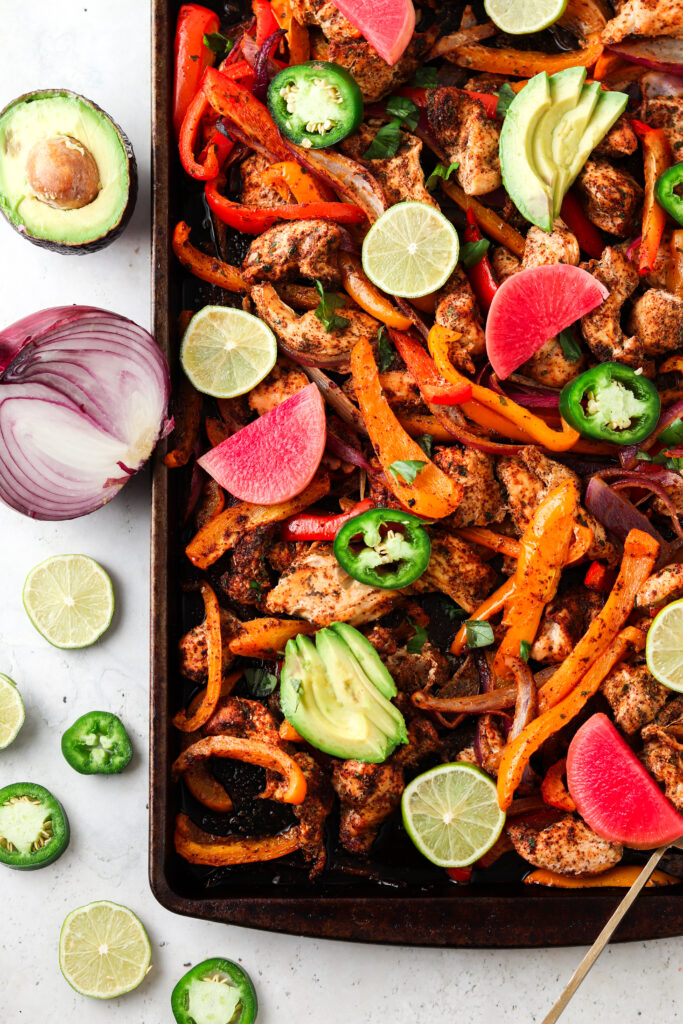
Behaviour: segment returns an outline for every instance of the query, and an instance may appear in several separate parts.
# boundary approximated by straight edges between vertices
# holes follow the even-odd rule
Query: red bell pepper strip
[[[563,199],[560,216],[577,239],[580,249],[592,258],[600,259],[604,248],[604,243],[600,231],[588,218],[584,212],[577,198],[572,192],[568,192]]]
[[[260,152],[265,151],[283,161],[290,160],[292,155],[285,145],[275,123],[266,106],[233,81],[228,76],[213,68],[208,68],[201,83],[202,90],[217,113],[233,122],[244,138]]]
[[[319,541],[332,542],[342,525],[351,519],[358,516],[374,506],[374,501],[368,498],[357,504],[347,512],[336,515],[326,516],[309,513],[300,514],[284,521],[281,528],[280,538],[284,541]]]
[[[486,251],[481,259],[475,264],[465,271],[481,309],[487,314],[494,296],[498,288],[488,256]],[[474,212],[470,206],[466,211],[467,225],[464,233],[466,242],[477,242],[483,238],[478,226]]]
[[[187,174],[197,180],[210,180],[218,175],[220,168],[218,157],[218,146],[214,144],[213,135],[203,152],[202,156],[198,160],[195,156],[195,151],[198,133],[203,119],[210,109],[210,105],[203,92],[199,91],[191,101],[182,123],[179,139],[179,152],[182,165]],[[233,143],[230,141],[228,149],[232,148]],[[227,144],[229,139],[224,139]]]
[[[213,149],[215,155],[219,173],[228,156],[234,147],[236,141],[223,131],[220,130],[217,125],[212,131],[208,141],[199,156],[199,163],[205,166],[209,150]]]
[[[447,868],[447,873],[453,881],[462,884],[468,884],[471,880],[473,868],[470,865],[469,867],[455,868]]]
[[[433,360],[418,339],[408,333],[388,328],[390,338],[417,384],[425,401],[432,405],[458,405],[470,400],[472,395],[472,385],[464,379],[461,383],[452,383],[443,378],[436,368]]]
[[[495,120],[499,120],[497,113],[498,102],[499,98],[497,94],[493,93],[484,93],[468,90],[460,90],[471,98],[478,101],[483,106],[488,117]]]
[[[593,561],[590,566],[586,574],[584,581],[585,586],[589,589],[604,593],[609,593],[612,589],[616,580],[616,572],[610,569],[602,563],[597,561]]]
[[[256,30],[255,39],[256,45],[260,48],[269,36],[276,32],[279,26],[274,16],[269,0],[252,0],[252,9],[256,19]]]
[[[279,220],[320,219],[333,221],[342,224],[357,224],[365,220],[365,214],[360,208],[351,204],[336,202],[289,204],[268,208],[245,205],[228,200],[219,190],[225,182],[225,178],[221,176],[205,184],[206,199],[212,212],[224,223],[244,233],[259,234],[266,230]]]
[[[670,145],[663,130],[653,128],[643,122],[633,119],[631,124],[642,144],[644,167],[645,193],[643,212],[642,236],[639,253],[639,275],[649,274],[655,262],[666,222],[666,213],[657,203],[654,192],[656,180],[672,163],[672,153]]]
[[[185,115],[199,88],[205,69],[214,62],[215,55],[203,42],[203,35],[217,32],[220,22],[215,12],[197,4],[183,4],[180,9],[177,24],[174,46],[175,68],[173,121],[176,138],[178,138]]]

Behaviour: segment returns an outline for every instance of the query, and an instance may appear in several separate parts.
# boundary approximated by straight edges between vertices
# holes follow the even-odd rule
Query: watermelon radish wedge
[[[497,290],[492,301],[486,324],[486,345],[488,357],[495,373],[503,380],[540,350],[545,343],[605,301],[609,294],[608,289],[587,271],[567,263],[527,268],[507,278]]]
[[[569,791],[582,818],[602,838],[636,849],[649,849],[668,844],[683,836],[683,818],[665,796],[606,715],[597,712],[579,729],[569,745],[566,770]]]
[[[321,461],[326,441],[326,424],[324,403],[317,386],[310,384],[212,449],[198,460],[198,464],[226,490],[241,500],[257,504],[272,505],[288,500],[303,491],[313,477]]]
[[[396,63],[406,49],[412,37],[415,27],[415,12],[412,0],[344,0],[334,0],[334,5],[362,34],[388,64],[392,65]]]

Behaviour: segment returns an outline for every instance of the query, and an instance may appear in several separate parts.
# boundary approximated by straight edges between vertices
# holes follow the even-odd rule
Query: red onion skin
[[[253,92],[255,97],[265,103],[270,80],[278,72],[278,68],[274,65],[270,58],[279,42],[286,34],[285,29],[276,29],[263,43],[256,56],[254,64],[255,80]]]
[[[335,455],[347,462],[366,470],[370,472],[372,468],[361,452],[342,441],[328,430],[326,443],[326,447]]]
[[[646,99],[653,98],[659,96],[670,97],[683,95],[683,77],[663,72],[652,72],[646,74],[641,78],[640,83],[643,94]]]
[[[683,75],[683,41],[667,37],[643,39],[615,44],[608,46],[607,50],[616,54],[629,62],[645,66],[655,71],[678,76]]]
[[[95,307],[72,305],[45,309],[29,315],[11,325],[0,333],[0,375],[4,372],[15,357],[29,342],[36,341],[51,329],[82,319],[91,314],[99,314],[106,312],[110,316],[120,319],[125,319],[117,314],[112,314]]]

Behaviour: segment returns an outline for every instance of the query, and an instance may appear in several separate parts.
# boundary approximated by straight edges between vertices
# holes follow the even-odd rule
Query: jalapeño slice
[[[44,867],[56,860],[65,850],[69,841],[69,824],[63,807],[49,791],[41,785],[23,782],[9,785],[0,790],[0,863],[12,868],[28,870]]]
[[[268,106],[271,114],[283,135],[291,141],[306,148],[325,148],[335,144],[356,130],[363,119],[363,102],[361,90],[352,75],[344,68],[334,63],[325,61],[313,61],[284,69],[273,78],[268,89]]]
[[[566,422],[585,437],[620,445],[631,445],[636,444],[648,437],[658,422],[661,403],[659,393],[651,381],[623,364],[612,362],[606,362],[589,369],[565,386],[560,395],[559,404],[560,413]]]
[[[337,533],[334,543],[334,554],[342,568],[355,579],[370,586],[391,589],[399,589],[407,586],[420,577],[427,567],[431,553],[431,543],[425,528],[425,521],[407,512],[389,508],[374,508],[346,522]]]
[[[256,1020],[258,1006],[256,992],[249,976],[238,964],[224,958],[210,958],[198,964],[185,974],[175,986],[171,998],[173,1015],[177,1024],[252,1024]]]
[[[112,774],[120,772],[128,765],[132,756],[132,746],[124,725],[118,717],[111,712],[93,711],[82,716],[63,734],[61,744],[62,752],[69,765],[81,774]]]

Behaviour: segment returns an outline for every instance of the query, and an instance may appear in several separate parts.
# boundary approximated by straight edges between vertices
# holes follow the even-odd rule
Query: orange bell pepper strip
[[[193,744],[181,753],[172,766],[173,779],[178,779],[188,769],[213,757],[228,758],[259,766],[276,772],[282,780],[272,794],[272,798],[284,803],[299,804],[305,799],[307,788],[306,779],[296,761],[280,747],[273,743],[222,734],[207,736]]]
[[[550,54],[538,51],[525,51],[509,48],[491,48],[478,43],[466,44],[458,47],[448,53],[448,60],[462,67],[491,73],[528,78],[545,71],[550,75],[565,69],[577,66],[589,67],[597,61],[604,51],[599,32],[589,34],[586,40],[586,44],[582,49],[558,54]]]
[[[472,197],[467,195],[455,182],[439,179],[440,186],[453,201],[465,212],[469,209],[473,210],[478,226],[499,243],[521,258],[524,254],[525,244],[525,237],[505,221],[493,210]],[[500,53],[495,50],[486,50],[491,53]]]
[[[566,451],[573,447],[581,435],[562,420],[562,431],[558,432],[549,427],[544,421],[510,399],[477,384],[472,384],[472,398],[475,402],[508,421],[531,439],[530,443],[536,443],[553,451]],[[429,349],[440,373],[453,384],[468,380],[454,368],[450,360],[449,353],[450,342],[459,334],[439,325],[434,325],[429,332],[428,341]],[[462,408],[464,413],[468,415],[467,402]]]
[[[607,601],[582,638],[558,669],[539,691],[539,707],[543,712],[559,703],[578,683],[588,668],[608,647],[625,623],[633,610],[638,589],[652,572],[659,550],[659,543],[654,539],[640,530],[630,530],[624,545],[624,554],[617,579]]]
[[[493,409],[488,408],[477,401],[471,400],[462,404],[462,410],[468,418],[488,432],[497,434],[509,440],[526,445],[532,445],[536,443],[531,435]]]
[[[561,729],[577,715],[598,689],[615,664],[631,651],[644,649],[646,635],[633,627],[627,627],[607,644],[582,677],[579,684],[565,697],[529,723],[515,739],[504,748],[500,764],[497,784],[499,805],[504,811],[511,805],[514,793],[521,781],[525,768],[533,754],[555,733]]]
[[[508,579],[475,610],[469,617],[469,621],[487,621],[495,615],[501,612],[513,596],[515,592],[515,577],[513,576]],[[465,649],[467,640],[466,635],[466,627],[464,623],[457,632],[450,648],[450,654],[461,655]]]
[[[524,885],[539,885],[567,889],[612,887],[625,888],[630,888],[638,878],[642,870],[642,865],[620,865],[596,875],[586,876],[567,876],[544,869],[536,869],[524,878]],[[647,882],[645,887],[659,887],[683,883],[683,879],[671,875],[659,869],[655,869]]]
[[[316,180],[312,174],[293,160],[287,160],[270,165],[263,173],[262,180],[265,184],[276,188],[287,202],[290,191],[298,203],[319,203],[336,201],[336,196],[323,182]]]
[[[212,774],[207,763],[201,763],[197,764],[187,771],[184,776],[185,785],[195,799],[202,804],[210,809],[220,813],[227,813],[233,809],[233,801],[225,789]],[[223,678],[220,693],[220,698],[228,696],[232,691],[236,683],[240,679],[242,674],[241,669]],[[202,703],[206,693],[206,687],[193,698],[188,707],[188,716],[192,716]],[[181,739],[181,749],[185,749],[201,738],[201,733],[184,733]]]
[[[267,506],[241,502],[225,510],[215,517],[194,536],[186,548],[187,556],[196,568],[207,569],[227,551],[231,549],[244,532],[273,523],[282,521],[314,504],[329,492],[330,480],[326,474],[318,474],[300,494],[282,503]]]
[[[520,542],[517,538],[499,534],[486,527],[465,527],[456,531],[458,536],[467,541],[513,558],[518,558],[520,551]]]
[[[414,322],[398,311],[387,297],[372,284],[363,271],[359,258],[350,253],[341,251],[338,254],[338,264],[342,279],[343,286],[348,294],[364,311],[389,327],[404,331],[410,330]]]
[[[296,620],[289,620],[265,617],[251,620],[243,623],[239,633],[229,644],[230,651],[237,656],[271,659],[283,652],[289,639],[300,634],[310,635],[315,632],[315,627],[308,622]]]
[[[415,413],[411,413],[407,415],[399,415],[398,420],[403,429],[413,438],[417,438],[425,434],[430,434],[435,442],[442,444],[452,444],[454,440],[453,434],[432,415]]]
[[[190,228],[186,222],[180,221],[175,227],[172,240],[172,246],[174,254],[185,269],[200,279],[232,292],[247,292],[249,287],[239,268],[230,265],[216,258],[211,257],[199,251],[189,242]]]
[[[205,607],[205,622],[207,649],[208,677],[207,686],[201,703],[189,717],[184,709],[174,716],[173,723],[175,727],[184,732],[195,732],[205,724],[214,712],[220,698],[223,674],[222,637],[220,615],[220,607],[214,591],[208,583],[202,581],[200,588]]]
[[[464,492],[463,485],[452,480],[427,458],[423,450],[402,428],[382,392],[378,371],[371,345],[367,338],[361,338],[353,348],[350,361],[355,393],[368,433],[385,473],[389,487],[401,503],[409,510],[428,519],[440,519],[450,514],[458,507]],[[389,471],[394,462],[417,460],[424,464],[413,483],[407,483],[398,472],[397,477]]]
[[[414,336],[402,331],[390,329],[388,334],[419,388],[423,398],[428,405],[460,405],[469,401],[472,393],[471,383],[465,380],[459,385],[452,385],[439,374],[434,363],[420,341]]]
[[[278,733],[280,740],[284,742],[302,743],[306,742],[304,739],[292,725],[285,718],[280,725]]]
[[[506,609],[505,622],[508,628],[495,657],[493,671],[501,679],[512,678],[512,671],[508,662],[509,657],[519,658],[521,642],[533,643],[538,629],[545,605],[555,597],[563,568],[567,563],[576,512],[579,500],[579,489],[574,480],[568,479],[550,491],[536,509],[520,540],[520,550],[515,577],[515,593]]]
[[[310,46],[308,30],[294,17],[290,0],[271,0],[271,7],[279,26],[285,29],[289,53],[289,62],[290,66],[306,63],[310,58]]]
[[[164,457],[164,464],[169,468],[176,468],[186,465],[194,451],[199,432],[203,398],[201,394],[194,388],[187,377],[183,374],[180,379],[174,403],[174,429],[169,442],[172,446]]]
[[[299,826],[292,826],[284,832],[276,835],[259,838],[238,836],[218,837],[204,831],[194,824],[187,815],[181,813],[177,816],[174,837],[174,845],[177,853],[190,863],[212,866],[221,866],[269,861],[295,852],[301,845]]]
[[[655,263],[667,218],[666,212],[657,203],[654,190],[657,179],[672,164],[672,150],[666,135],[662,129],[656,129],[638,120],[632,119],[631,124],[641,143],[643,152],[645,193],[643,209],[642,236],[639,249],[639,275],[650,274]]]
[[[546,773],[541,784],[541,794],[545,803],[562,810],[572,813],[576,810],[576,806],[566,787],[563,777],[566,769],[566,758],[562,758],[553,764]]]

